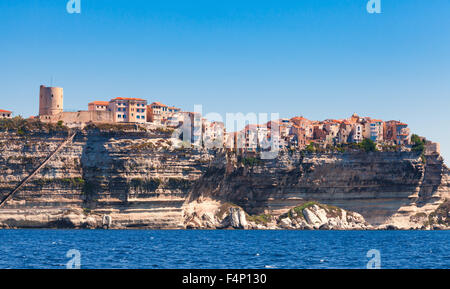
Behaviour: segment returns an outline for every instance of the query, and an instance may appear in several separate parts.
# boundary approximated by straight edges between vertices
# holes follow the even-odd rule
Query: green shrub
[[[272,215],[268,214],[259,214],[261,215],[257,215],[247,216],[248,221],[254,222],[260,224],[266,224],[272,221],[273,217]]]
[[[414,133],[411,137],[412,148],[410,149],[413,151],[423,153],[425,149],[425,141],[417,135],[415,134]]]
[[[310,153],[312,153],[316,152],[316,148],[314,144],[314,143],[311,142],[311,143],[306,146],[305,150]]]
[[[376,145],[375,142],[370,139],[366,138],[359,144],[362,149],[366,152],[373,152],[377,151]]]
[[[244,157],[239,161],[245,166],[252,166],[250,167],[260,164],[262,162],[261,159],[254,157]]]

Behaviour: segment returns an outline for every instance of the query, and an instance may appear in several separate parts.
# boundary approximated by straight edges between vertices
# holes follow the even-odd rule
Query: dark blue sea
[[[450,268],[450,231],[221,231],[194,231],[108,230],[0,230],[0,268],[78,268],[154,268],[158,269],[175,268],[191,269],[198,268],[230,268],[235,269],[252,268],[366,268],[368,263],[377,265],[382,268]]]

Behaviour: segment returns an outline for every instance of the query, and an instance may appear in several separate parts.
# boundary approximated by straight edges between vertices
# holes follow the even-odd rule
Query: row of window
[[[117,105],[120,106],[124,106],[128,104],[125,102],[118,102]],[[136,106],[139,107],[145,107],[145,104],[141,103],[137,103]]]
[[[140,113],[138,112],[144,113],[145,111],[145,109],[136,109],[137,112]],[[116,110],[125,112],[126,110],[126,108],[119,108]]]
[[[125,113],[124,115],[118,114],[117,117],[120,118],[124,118],[124,120],[127,116]],[[139,115],[137,115],[136,118],[139,119],[145,119],[145,116],[141,115],[143,116]]]

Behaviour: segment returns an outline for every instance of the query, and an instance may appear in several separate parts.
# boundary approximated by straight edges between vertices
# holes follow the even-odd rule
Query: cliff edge
[[[225,151],[187,148],[176,149],[168,131],[159,130],[148,131],[132,126],[120,130],[106,127],[89,127],[77,133],[70,145],[66,146],[0,209],[0,228],[141,228],[164,229],[207,228],[278,229],[358,229],[391,228],[448,229],[448,203],[450,187],[450,174],[439,155],[430,155],[423,157],[416,153],[404,152],[309,154],[299,151],[282,151],[275,160],[262,160],[255,156],[241,156]],[[55,128],[49,129],[40,128],[28,131],[5,130],[0,132],[0,197],[5,197],[55,150],[68,136],[67,130]]]

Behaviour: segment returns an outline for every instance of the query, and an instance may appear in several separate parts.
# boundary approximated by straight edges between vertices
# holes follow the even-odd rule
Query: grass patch
[[[273,220],[273,216],[269,214],[262,214],[258,215],[248,215],[247,217],[248,221],[258,223],[256,224],[261,224],[265,225],[269,223]]]

